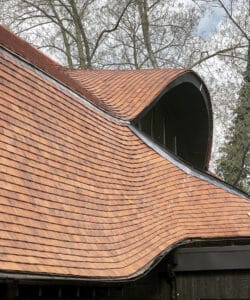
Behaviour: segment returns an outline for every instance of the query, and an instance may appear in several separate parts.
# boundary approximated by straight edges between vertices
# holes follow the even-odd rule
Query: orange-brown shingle
[[[0,218],[0,272],[39,274],[89,278],[105,278],[114,279],[134,276],[143,270],[163,251],[184,239],[197,238],[242,237],[250,235],[249,201],[239,196],[196,176],[188,174],[173,163],[162,157],[137,137],[125,123],[110,117],[97,109],[88,105],[72,92],[37,71],[11,54],[1,51],[0,56]],[[94,90],[87,85],[83,87],[94,97],[99,97],[99,105],[105,100],[106,107],[110,107],[110,113],[120,118],[130,119],[150,103],[159,91],[168,84],[169,77],[164,77],[169,71],[158,71],[132,72],[128,79],[137,83],[129,90],[121,85],[126,82],[124,73],[119,71],[118,80],[107,77],[107,84],[112,81],[110,97],[105,89],[104,77],[117,72],[100,72],[100,79],[90,80]],[[160,81],[156,94],[152,93],[152,98],[143,100],[135,107],[133,102],[139,94],[143,96],[144,83],[146,79],[156,83]],[[31,56],[37,57],[35,51],[30,47]],[[147,90],[148,96],[154,89],[154,85]],[[120,96],[128,90],[127,99]],[[130,95],[137,95],[129,104]],[[100,88],[100,95],[94,92]],[[93,75],[88,75],[86,81]]]
[[[74,79],[81,84],[97,98],[98,98],[100,107],[115,117],[127,120],[132,120],[156,99],[166,87],[170,83],[177,78],[188,71],[181,69],[173,69],[127,70],[120,71],[116,70],[74,70],[68,69],[66,72]]]

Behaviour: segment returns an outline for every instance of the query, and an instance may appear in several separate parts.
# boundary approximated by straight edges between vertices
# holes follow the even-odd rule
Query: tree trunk
[[[148,11],[148,5],[147,0],[137,0],[137,4],[140,17],[141,21],[142,29],[143,33],[143,37],[145,45],[149,58],[150,61],[153,67],[154,68],[158,68],[158,65],[152,49],[152,44],[151,44],[149,28]]]

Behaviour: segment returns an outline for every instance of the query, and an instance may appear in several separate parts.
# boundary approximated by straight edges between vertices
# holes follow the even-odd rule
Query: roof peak
[[[137,73],[146,72],[162,72],[174,70],[185,70],[182,68],[167,68],[163,67],[165,68],[159,68],[141,69],[121,69],[123,70],[117,69],[81,69],[69,68],[65,68],[66,71],[75,72],[125,72],[123,73],[130,72],[139,72]]]
[[[95,102],[93,103],[98,103],[98,99],[72,78],[68,74],[65,70],[67,69],[47,56],[39,50],[21,38],[4,26],[0,24],[0,46],[9,52],[17,56],[29,64],[38,69],[50,77],[58,81],[62,84],[65,85],[89,100]]]

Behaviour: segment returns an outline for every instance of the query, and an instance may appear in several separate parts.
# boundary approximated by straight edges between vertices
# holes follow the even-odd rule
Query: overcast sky
[[[211,35],[212,34],[216,31],[218,25],[225,15],[225,13],[223,9],[218,7],[215,7],[209,11],[205,14],[204,18],[202,18],[198,26],[197,31],[198,35],[207,36]]]

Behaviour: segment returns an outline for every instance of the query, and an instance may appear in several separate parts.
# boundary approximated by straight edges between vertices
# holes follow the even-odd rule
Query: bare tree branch
[[[158,65],[152,49],[152,45],[150,39],[149,29],[148,10],[148,5],[147,0],[137,0],[137,4],[140,17],[141,21],[142,28],[145,47],[148,53],[149,59],[154,69],[158,67]]]
[[[202,58],[196,62],[194,63],[190,66],[188,67],[191,69],[207,60],[218,55],[220,55],[224,53],[226,53],[235,49],[241,48],[245,48],[249,46],[247,45],[236,45],[225,49],[219,50]]]
[[[101,40],[104,35],[104,34],[113,32],[114,31],[117,29],[126,11],[129,6],[134,0],[129,0],[126,5],[123,9],[115,25],[110,29],[106,29],[102,30],[102,31],[99,35],[95,43],[95,45],[92,51],[91,56],[91,60],[95,54]]]
[[[222,0],[217,0],[226,13],[230,19],[234,24],[241,32],[245,38],[249,41],[250,38],[247,34],[241,27],[237,21],[233,18],[232,13],[229,12]],[[231,9],[232,11],[232,8]]]
[[[234,59],[241,60],[247,62],[247,59],[243,57],[233,55],[223,54],[218,54],[218,56],[227,57]]]
[[[58,26],[60,27],[60,25],[56,19],[48,13],[38,5],[33,2],[29,2],[28,0],[22,0],[23,2],[27,4],[31,7],[33,7],[37,9],[39,11],[46,17],[49,19]],[[75,41],[75,38],[73,34],[68,30],[65,27],[65,30],[69,36],[70,35]]]
[[[90,48],[89,41],[88,39],[84,28],[76,6],[75,0],[68,0],[72,10],[72,17],[74,22],[76,35],[77,37],[76,41],[79,54],[80,66],[80,67],[84,69],[88,68],[92,68],[91,58],[90,53]]]
[[[65,52],[64,52],[67,58],[68,65],[71,67],[73,66],[73,63],[71,55],[71,49],[69,41],[66,33],[67,31],[61,19],[56,10],[54,4],[53,6],[52,0],[49,0],[49,4],[52,10],[60,28],[61,34],[62,35],[65,48]]]
[[[44,22],[30,26],[27,28],[25,28],[21,30],[16,31],[16,35],[17,33],[18,35],[31,30],[31,29],[35,29],[34,28],[49,24],[54,23],[51,21],[46,21],[48,22]]]
[[[163,0],[156,0],[155,2],[151,4],[148,8],[149,11],[154,8],[157,4],[158,4]]]

